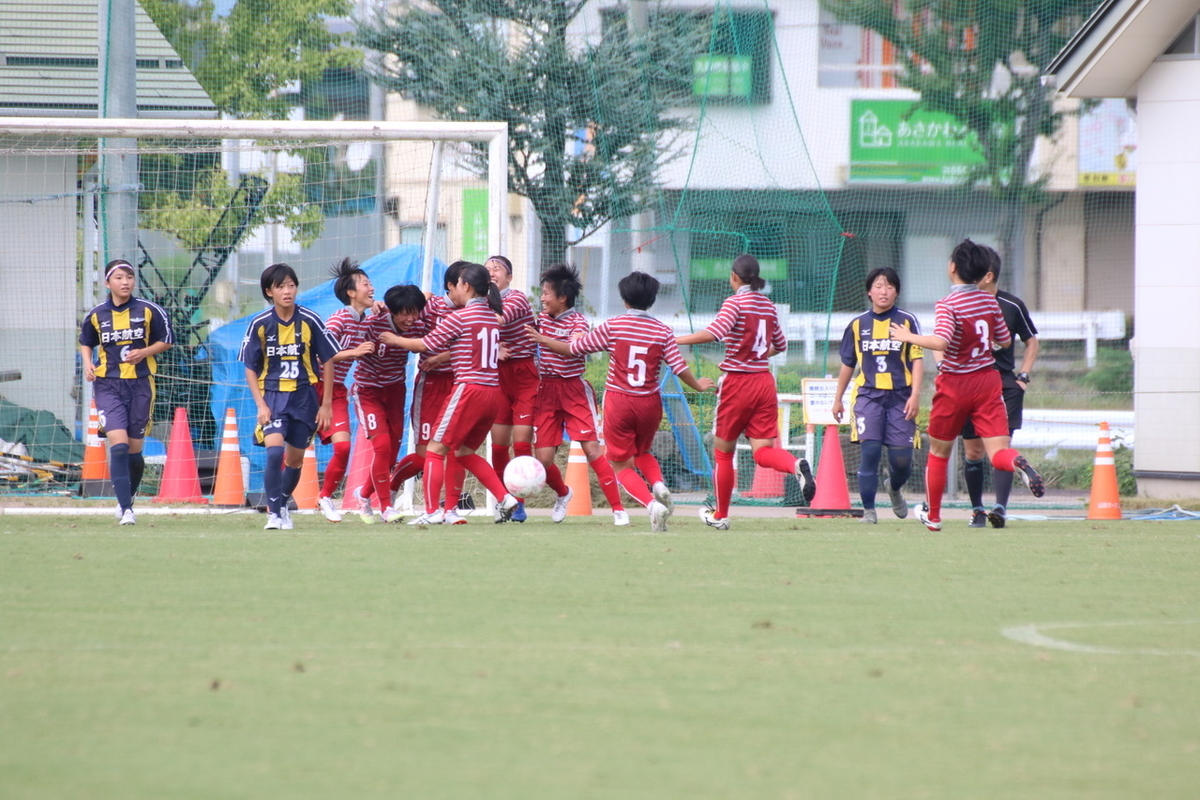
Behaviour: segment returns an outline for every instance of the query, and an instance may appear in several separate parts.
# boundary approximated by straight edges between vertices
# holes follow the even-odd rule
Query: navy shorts
[[[889,447],[913,447],[916,430],[916,422],[905,418],[904,408],[911,394],[911,387],[894,390],[866,390],[860,387],[854,402],[851,441],[858,442],[876,440]]]
[[[271,421],[255,430],[255,443],[261,446],[265,445],[265,437],[271,434],[282,434],[286,443],[297,449],[306,449],[311,442],[316,431],[316,418],[319,406],[315,390],[311,387],[302,387],[296,391],[290,392],[264,391],[264,400],[271,413]]]
[[[143,439],[149,430],[154,399],[153,377],[135,379],[96,377],[93,386],[93,398],[96,406],[101,436],[110,431],[125,431],[129,439]]]

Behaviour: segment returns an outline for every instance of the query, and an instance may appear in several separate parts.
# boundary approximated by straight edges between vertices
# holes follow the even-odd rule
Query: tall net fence
[[[510,143],[503,241],[536,308],[540,267],[562,259],[577,265],[585,283],[581,306],[594,323],[624,311],[616,280],[633,269],[652,273],[663,285],[653,312],[683,333],[705,327],[729,292],[729,262],[743,251],[757,256],[787,332],[789,351],[774,360],[787,446],[817,459],[821,435],[810,435],[798,402],[804,379],[837,376],[841,335],[850,319],[867,308],[864,278],[877,267],[894,267],[904,282],[898,302],[931,329],[933,305],[947,290],[946,259],[965,236],[995,248],[1004,258],[1000,287],[1025,300],[1041,343],[1015,444],[1039,458],[1054,488],[1087,487],[1098,422],[1108,421],[1126,446],[1132,442],[1133,189],[1136,183],[1136,111],[1122,99],[1081,104],[1055,98],[1038,74],[1099,4],[1094,1],[1007,5],[910,2],[853,3],[764,0],[710,3],[535,0],[509,3],[500,19],[494,3],[465,2],[387,3],[328,11],[326,48],[356,53],[272,95],[292,118],[492,120],[507,123]],[[0,438],[24,444],[37,465],[11,458],[10,489],[69,488],[76,473],[48,466],[81,461],[88,411],[74,343],[79,317],[101,297],[96,268],[122,236],[133,240],[144,294],[172,310],[180,342],[163,362],[157,419],[187,407],[197,448],[216,449],[224,374],[216,365],[223,340],[239,341],[247,315],[263,306],[256,279],[264,264],[283,260],[298,268],[302,291],[325,291],[325,270],[339,258],[425,261],[424,243],[440,262],[488,255],[487,193],[479,147],[446,141],[436,181],[434,146],[429,142],[215,140],[137,140],[136,209],[116,226],[106,194],[122,192],[101,178],[102,154],[93,139],[11,136],[0,139],[6,293],[54,308],[39,313],[37,348],[31,347],[23,316],[3,333],[0,369],[0,392],[15,416]],[[171,14],[188,3],[146,2],[149,21],[211,98],[226,97],[217,86],[244,79],[245,62],[213,60],[219,30],[252,7],[243,1],[191,23]],[[712,399],[666,385],[667,415],[656,447],[676,490],[707,494]],[[738,479],[746,501],[796,501],[795,486],[761,483],[747,454]],[[693,348],[693,369],[715,378],[719,346]],[[591,362],[588,377],[602,389],[605,360]],[[854,492],[855,447],[842,447]],[[416,273],[394,272],[379,283],[418,281]],[[43,72],[80,66],[39,62]],[[933,381],[925,378],[923,422]],[[432,191],[436,223],[426,226]]]

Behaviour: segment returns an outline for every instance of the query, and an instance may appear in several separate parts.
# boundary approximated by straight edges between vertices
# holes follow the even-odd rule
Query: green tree
[[[613,17],[604,35],[588,42],[568,35],[568,28],[589,0],[431,0],[388,10],[359,25],[358,42],[384,55],[371,77],[384,87],[428,107],[444,119],[458,121],[503,121],[509,125],[509,190],[529,199],[542,224],[542,262],[546,264],[564,260],[567,246],[576,244],[607,222],[655,207],[658,197],[657,173],[676,135],[684,130],[685,122],[668,114],[668,95],[658,89],[676,78],[698,50],[695,27],[658,25],[631,32],[623,17]],[[482,152],[475,150],[468,165],[479,174],[485,174]],[[568,239],[568,228],[582,232]]]
[[[920,94],[919,107],[952,115],[974,133],[985,161],[966,178],[967,187],[983,186],[1005,204],[1006,212],[999,235],[1006,259],[1014,254],[1014,242],[1024,206],[1044,203],[1044,178],[1029,173],[1037,138],[1054,136],[1066,115],[1055,107],[1055,91],[1041,84],[1040,74],[1098,4],[1098,0],[997,0],[989,3],[957,0],[822,0],[822,5],[842,21],[875,31],[894,45],[900,69],[898,82]]]

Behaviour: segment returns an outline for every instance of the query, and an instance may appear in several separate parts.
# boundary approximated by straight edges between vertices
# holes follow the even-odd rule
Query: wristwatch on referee
[[[1017,382],[1022,382],[1027,384],[1031,382],[1030,374],[1026,372],[1021,372],[1016,374],[1015,378]]]

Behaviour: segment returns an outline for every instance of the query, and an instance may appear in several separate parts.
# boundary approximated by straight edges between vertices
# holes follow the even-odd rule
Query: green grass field
[[[142,517],[135,528],[118,528],[110,518],[0,516],[0,798],[41,798],[955,798],[1194,798],[1200,790],[1200,523],[1014,522],[1004,531],[970,530],[960,520],[934,535],[910,520],[869,527],[847,520],[739,519],[733,532],[711,532],[684,508],[667,535],[614,529],[605,518],[426,530],[299,518],[296,531],[263,532],[261,517]],[[1009,638],[1008,628],[1042,644]]]

